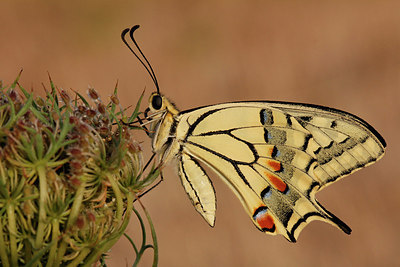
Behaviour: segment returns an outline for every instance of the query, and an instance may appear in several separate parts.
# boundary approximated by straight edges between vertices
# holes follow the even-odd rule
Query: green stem
[[[78,257],[75,258],[72,262],[67,265],[67,267],[73,267],[77,266],[82,262],[86,262],[85,258],[91,251],[91,249],[87,248],[85,248],[81,250]]]
[[[17,266],[18,264],[17,240],[17,231],[15,213],[15,209],[14,204],[13,202],[9,202],[7,206],[8,223],[10,246],[11,265],[13,266]]]
[[[38,225],[36,233],[35,245],[35,249],[40,249],[43,244],[44,234],[45,236],[46,218],[46,208],[48,192],[46,174],[46,170],[44,165],[38,165],[36,169],[39,177],[39,212]]]
[[[98,260],[102,253],[109,250],[119,239],[123,234],[125,232],[126,228],[128,225],[133,208],[133,202],[134,196],[130,191],[127,196],[127,200],[126,214],[122,223],[120,229],[111,236],[104,241],[100,243],[97,247],[93,249],[92,253],[85,259],[85,264],[82,266],[91,266],[94,262]]]
[[[47,167],[51,168],[55,168],[59,166],[63,165],[71,160],[69,159],[71,158],[66,158],[68,159],[60,160],[52,162],[51,161],[47,163]]]
[[[32,167],[32,164],[30,163],[24,163],[19,160],[15,160],[9,157],[8,156],[7,161],[10,163],[15,166],[25,168],[23,167],[28,168]],[[16,157],[17,157],[17,155],[13,155]]]
[[[157,238],[154,226],[152,222],[151,218],[149,214],[141,202],[141,205],[146,215],[148,222],[150,226],[152,236],[153,246],[152,244],[153,250],[153,265],[151,266],[155,267],[158,266],[158,245]]]
[[[5,173],[5,169],[3,165],[3,161],[0,161],[0,177],[2,185],[5,185],[7,183],[7,179]],[[2,188],[4,192],[4,193],[8,193],[8,191]],[[5,197],[5,194],[4,195]]]
[[[10,266],[8,257],[6,252],[7,250],[6,245],[4,240],[4,236],[3,229],[4,229],[2,224],[2,220],[0,218],[0,256],[1,262],[4,267],[8,267]]]
[[[68,232],[69,230],[76,221],[77,218],[79,214],[80,208],[82,204],[83,199],[83,195],[86,184],[83,181],[80,186],[78,188],[76,192],[74,201],[72,205],[70,214],[69,215],[67,224],[65,230],[66,234],[70,234]],[[68,243],[67,242],[63,240],[59,247],[57,255],[57,259],[54,266],[59,266],[61,263],[68,245]]]
[[[31,261],[32,257],[32,246],[28,238],[25,238],[24,241],[24,251],[25,263],[27,263]]]
[[[124,206],[123,203],[123,197],[120,190],[116,180],[115,179],[114,180],[115,176],[108,174],[110,175],[107,175],[109,181],[114,192],[117,205],[116,215],[116,219],[120,222],[122,218]]]
[[[60,234],[59,227],[59,223],[58,219],[53,219],[52,226],[52,242],[53,244],[50,249],[48,259],[46,266],[49,267],[53,266],[57,256],[57,249],[58,241]]]
[[[141,259],[146,249],[151,248],[153,249],[153,262],[152,266],[155,267],[158,265],[158,247],[156,234],[155,229],[150,216],[149,214],[143,205],[140,201],[138,201],[142,208],[145,214],[151,230],[153,245],[149,244],[146,245],[147,241],[146,240],[146,234],[145,227],[139,213],[136,209],[132,209],[136,214],[139,220],[141,228],[142,228],[142,245],[140,251],[136,253],[136,259],[132,266],[136,267]]]
[[[65,115],[63,126],[59,135],[58,134],[58,138],[55,142],[51,142],[50,146],[47,151],[46,154],[43,159],[47,162],[47,161],[51,161],[50,160],[64,144],[63,143],[67,135],[74,126],[73,125],[69,123],[69,114],[68,111]]]

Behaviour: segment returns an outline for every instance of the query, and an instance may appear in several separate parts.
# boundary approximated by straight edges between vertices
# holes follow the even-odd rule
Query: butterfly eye
[[[154,95],[152,99],[152,107],[156,110],[157,110],[161,109],[162,105],[162,99],[160,95]]]

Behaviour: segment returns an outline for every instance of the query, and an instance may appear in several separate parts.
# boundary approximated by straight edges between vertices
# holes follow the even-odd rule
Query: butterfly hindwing
[[[214,226],[215,221],[216,201],[215,195],[214,188],[209,178],[204,170],[196,160],[192,157],[186,154],[182,154],[179,159],[179,174],[183,186],[188,195],[191,200],[194,207],[203,217],[207,221],[210,226]]]

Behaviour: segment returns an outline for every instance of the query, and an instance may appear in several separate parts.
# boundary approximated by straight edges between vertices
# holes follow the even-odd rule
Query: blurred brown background
[[[151,80],[120,40],[120,31],[137,23],[142,25],[136,37],[155,68],[163,93],[167,95],[182,109],[216,103],[238,100],[280,100],[312,103],[339,108],[358,115],[373,125],[385,138],[388,144],[387,154],[379,163],[362,170],[320,192],[317,196],[320,202],[352,227],[353,233],[349,237],[330,225],[319,222],[312,223],[301,234],[298,243],[292,245],[281,237],[266,236],[255,228],[232,193],[217,179],[213,179],[217,190],[218,206],[216,226],[212,230],[194,210],[171,167],[165,171],[165,181],[142,200],[153,217],[158,236],[160,251],[160,266],[351,266],[399,266],[400,184],[399,174],[400,88],[400,1],[379,0],[315,1],[148,1],[3,1],[0,4],[0,77],[7,85],[13,81],[20,69],[24,69],[21,84],[42,93],[41,83],[48,83],[47,70],[59,88],[72,88],[84,93],[89,85],[94,86],[106,98],[112,93],[115,83],[119,79],[119,96],[124,106],[135,104],[143,89],[147,88],[147,95],[154,90]],[[124,266],[133,264],[133,254],[126,240],[120,240],[110,253],[109,266]],[[132,220],[129,232],[138,241],[137,221]],[[137,138],[145,142],[143,146],[149,155],[150,146],[146,136],[140,134]],[[148,266],[151,261],[149,252],[141,266]]]

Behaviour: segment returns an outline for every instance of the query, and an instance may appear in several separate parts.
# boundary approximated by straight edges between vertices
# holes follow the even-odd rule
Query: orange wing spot
[[[287,185],[283,180],[276,176],[267,172],[265,172],[266,177],[267,177],[273,186],[278,190],[283,193],[287,190]]]
[[[281,170],[282,167],[280,162],[278,161],[272,160],[268,160],[266,161],[267,165],[272,169],[270,170],[276,171],[276,172]]]
[[[273,152],[274,150],[274,146],[271,146],[273,147],[268,149],[266,157],[272,157]]]
[[[274,221],[271,215],[267,213],[261,213],[263,214],[259,214],[256,218],[256,220],[261,229],[273,229],[274,227]]]

